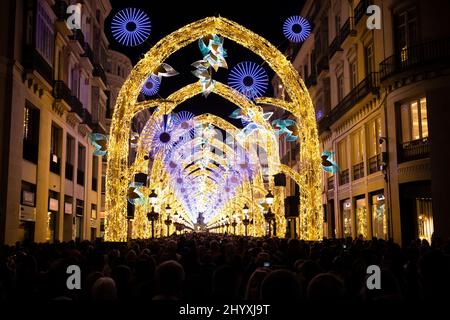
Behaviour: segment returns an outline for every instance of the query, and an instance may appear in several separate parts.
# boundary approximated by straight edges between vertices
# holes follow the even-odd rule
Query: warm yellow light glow
[[[126,241],[127,235],[126,206],[126,191],[130,179],[136,172],[148,172],[148,161],[144,161],[142,147],[139,151],[135,163],[128,165],[128,144],[131,120],[136,113],[145,108],[152,106],[160,107],[153,114],[154,118],[161,117],[164,113],[168,113],[180,103],[201,92],[201,86],[197,83],[188,86],[165,99],[151,100],[145,103],[136,103],[141,88],[150,74],[173,53],[190,43],[208,34],[217,34],[234,41],[263,58],[279,77],[290,100],[289,102],[268,98],[258,99],[257,103],[270,103],[287,110],[292,113],[299,127],[301,173],[289,172],[300,185],[300,215],[299,234],[302,239],[319,240],[322,236],[322,213],[320,156],[314,108],[307,90],[294,67],[277,49],[263,38],[235,23],[222,17],[210,17],[190,24],[168,35],[157,43],[134,68],[120,91],[114,110],[110,134],[106,183],[106,218],[105,241]],[[245,115],[249,110],[256,111],[253,121],[264,127],[270,134],[274,130],[262,117],[261,108],[226,86],[218,83],[213,91],[242,108]],[[260,235],[264,225],[264,220],[256,199],[264,198],[264,193],[256,194],[253,199],[249,198],[251,187],[248,181],[243,183],[244,192],[235,199],[241,208],[246,201],[250,207],[250,215],[254,222],[249,228],[249,235]],[[166,182],[168,177],[160,159],[155,159],[150,175],[150,187],[144,191],[147,197],[151,187],[157,191],[159,201],[174,193]],[[148,237],[148,224],[145,208],[138,208],[134,221],[133,234],[137,237]],[[278,159],[278,147],[276,139],[269,138],[267,151],[271,160],[270,174],[276,174],[280,169]],[[274,212],[279,212],[282,205],[282,192],[275,190],[276,196]],[[170,205],[188,220],[187,213],[183,211],[177,200],[174,196]],[[165,227],[162,222],[165,218],[160,217],[156,225],[157,236],[165,235]],[[212,224],[224,213],[234,211],[229,202],[221,214],[213,218]],[[160,213],[165,214],[160,202],[155,209]],[[244,229],[239,225],[237,232],[242,235]],[[273,178],[268,187],[273,190]],[[260,177],[256,177],[254,181],[259,181]]]

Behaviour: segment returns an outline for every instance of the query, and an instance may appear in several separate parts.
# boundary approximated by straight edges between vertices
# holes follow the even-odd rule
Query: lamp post
[[[226,232],[227,233],[229,232],[229,228],[230,222],[229,223],[230,219],[228,215],[227,215],[225,220]]]
[[[273,220],[275,216],[272,212],[270,206],[268,210],[264,215],[264,217],[265,219],[268,224],[269,228],[268,232],[268,236],[271,237],[271,228],[272,220]]]
[[[245,236],[248,236],[248,226],[250,222],[248,214],[249,212],[249,207],[245,204],[242,211],[243,211],[243,213],[244,217],[242,221],[244,225],[245,232]]]
[[[147,215],[148,220],[151,222],[152,232],[152,240],[154,237],[154,225],[155,221],[159,218],[159,213],[157,213],[154,209],[157,199],[157,195],[154,189],[153,188],[149,196],[149,200],[152,206],[152,208],[151,210]]]

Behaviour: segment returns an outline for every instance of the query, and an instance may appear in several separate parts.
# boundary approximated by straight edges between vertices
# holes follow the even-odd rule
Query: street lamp
[[[168,215],[166,220],[163,222],[166,224],[167,228],[167,237],[169,237],[170,233],[169,234],[170,230],[170,225],[172,224],[172,220],[170,219],[170,215]]]
[[[154,207],[156,205],[157,199],[157,194],[156,194],[154,189],[152,189],[151,193],[149,195],[149,200],[152,206]]]
[[[154,237],[154,224],[157,219],[158,221],[159,215],[159,213],[155,212],[153,205],[152,208],[150,212],[148,214],[147,212],[147,217],[150,222],[151,222],[152,232],[152,240]]]
[[[268,235],[270,238],[271,234],[271,230],[272,220],[273,220],[275,216],[272,212],[270,207],[269,207],[267,212],[264,215],[264,217],[269,226]]]
[[[266,201],[266,202],[269,206],[273,204],[274,198],[274,197],[270,190],[269,191],[265,197]]]
[[[247,216],[249,212],[249,208],[246,203],[243,208],[243,212],[244,216]]]
[[[244,214],[244,219],[242,221],[244,225],[245,229],[245,236],[248,236],[248,226],[250,223],[249,217],[248,214]]]
[[[230,219],[228,215],[227,215],[225,220],[226,232],[227,233],[229,232],[229,228],[230,222],[229,223]]]

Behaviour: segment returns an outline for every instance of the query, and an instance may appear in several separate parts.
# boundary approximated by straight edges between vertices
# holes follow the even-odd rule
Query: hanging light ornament
[[[323,152],[321,156],[322,160],[321,165],[324,171],[331,173],[336,173],[340,171],[339,167],[335,161],[334,160],[334,152],[332,152],[327,150]]]
[[[142,93],[146,96],[153,96],[158,93],[160,86],[161,81],[159,77],[153,74],[146,80],[141,90]]]
[[[283,25],[283,32],[286,38],[290,41],[296,43],[300,42],[305,41],[310,34],[311,30],[311,26],[308,20],[300,16],[295,15],[290,17],[286,19]]]
[[[145,198],[141,190],[140,190],[143,185],[142,183],[136,182],[131,182],[128,187],[127,194],[127,200],[133,205],[137,205],[137,204],[141,205],[145,203]]]
[[[248,98],[251,99],[262,96],[264,94],[268,87],[269,78],[265,70],[259,65],[253,62],[245,61],[238,64],[232,68],[229,75],[228,82],[229,86],[243,94]]]
[[[151,32],[151,24],[149,16],[142,10],[137,8],[127,8],[120,11],[112,18],[111,27],[112,34],[116,41],[126,46],[136,46],[142,44],[149,36]]]
[[[142,138],[146,147],[146,151],[154,156],[155,155],[160,152],[168,153],[173,147],[180,139],[180,132],[174,129],[173,114],[168,115],[164,115],[162,121],[160,119],[154,120],[149,124],[151,128]]]
[[[194,119],[195,115],[193,113],[186,111],[181,111],[177,113],[176,113],[173,120],[174,124],[177,128],[178,130],[182,131],[181,136],[183,140],[188,140],[193,138],[195,134],[195,127],[196,127]]]
[[[88,139],[90,143],[94,148],[93,154],[96,156],[104,156],[107,154],[108,138],[106,135],[99,133],[91,133],[88,135]]]
[[[294,135],[293,136],[293,131],[290,130],[286,127],[293,126],[297,123],[294,120],[290,119],[277,119],[272,122],[272,126],[273,125],[279,128],[274,132],[278,135],[286,134],[285,137],[285,141],[288,142],[292,142],[297,141],[298,137]]]

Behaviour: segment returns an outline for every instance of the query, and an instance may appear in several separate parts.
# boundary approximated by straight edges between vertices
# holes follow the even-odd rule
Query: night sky
[[[135,63],[158,41],[168,34],[187,24],[208,16],[222,16],[237,22],[267,39],[282,51],[286,49],[289,43],[282,34],[282,27],[284,20],[290,16],[299,14],[304,0],[294,1],[274,1],[269,4],[265,1],[229,1],[222,0],[186,1],[181,5],[179,1],[111,0],[113,9],[105,24],[111,48],[126,54]],[[116,12],[126,7],[135,7],[140,8],[147,12],[151,20],[152,30],[150,37],[142,45],[135,47],[124,47],[114,40],[109,31],[110,21]],[[190,72],[195,69],[189,64],[202,58],[196,42],[172,55],[166,62],[176,69],[181,74],[170,78],[163,78],[159,94],[163,98],[188,84],[199,80]],[[240,122],[234,121],[227,116],[238,107],[214,94],[210,94],[207,98],[200,95],[189,100],[177,107],[175,111],[188,110],[198,115],[207,112],[218,115],[237,125]],[[273,76],[273,72],[263,60],[248,50],[225,38],[224,46],[228,54],[226,60],[230,69],[239,62],[247,60],[253,61],[263,66],[268,73],[270,80]],[[227,84],[228,70],[221,68],[212,75],[214,79]],[[270,84],[266,95],[271,97],[272,93]]]

